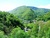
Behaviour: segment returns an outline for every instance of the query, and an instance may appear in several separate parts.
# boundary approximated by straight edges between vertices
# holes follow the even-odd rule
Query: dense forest
[[[46,9],[33,7],[27,6],[23,6],[19,7],[15,9],[8,12],[2,11],[0,11],[0,38],[50,38],[50,9]]]

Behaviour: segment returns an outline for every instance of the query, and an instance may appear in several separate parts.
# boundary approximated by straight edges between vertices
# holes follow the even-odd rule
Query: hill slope
[[[14,9],[9,12],[19,17],[20,18],[27,20],[35,19],[35,18],[45,14],[45,13],[49,12],[49,9],[40,8],[29,6],[21,6],[19,7]]]

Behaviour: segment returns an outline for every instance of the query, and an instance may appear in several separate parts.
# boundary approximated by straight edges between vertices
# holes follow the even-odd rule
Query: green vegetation
[[[43,10],[39,8],[39,10],[41,10],[41,11],[38,11],[38,9],[35,10],[35,9],[30,9],[31,7],[29,8],[24,6],[24,7],[20,7],[20,8],[18,8],[12,12],[12,14],[8,12],[5,12],[4,11],[2,12],[2,11],[0,11],[0,38],[50,38],[50,12],[49,11],[46,12],[46,11],[44,11],[44,9]],[[16,11],[16,10],[18,10]],[[17,12],[17,11],[19,11]],[[37,11],[35,12],[35,11]],[[23,9],[24,9],[24,10]]]

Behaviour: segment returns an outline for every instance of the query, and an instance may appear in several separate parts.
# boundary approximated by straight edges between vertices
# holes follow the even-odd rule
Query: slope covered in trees
[[[9,12],[13,14],[14,14],[14,15],[23,20],[27,20],[28,21],[29,20],[30,21],[42,16],[48,12],[50,11],[50,9],[39,8],[30,6],[23,6],[16,8],[13,10]]]
[[[10,33],[12,29],[18,26],[22,29],[24,29],[24,28],[23,24],[19,21],[19,19],[12,14],[11,14],[7,12],[1,12],[0,10],[0,30],[4,31],[4,32],[6,35],[9,31]]]
[[[34,8],[32,7],[31,7],[24,6],[20,7],[16,9],[15,8],[12,12],[11,10],[11,13],[7,12],[2,11],[4,12],[0,11],[0,38],[50,38],[50,13],[48,9],[45,9],[41,8],[43,9],[39,8],[39,9],[35,7]]]

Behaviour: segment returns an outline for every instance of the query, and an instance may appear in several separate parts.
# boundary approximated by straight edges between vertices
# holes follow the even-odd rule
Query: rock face
[[[26,27],[25,26],[24,31],[26,32],[31,29]]]

